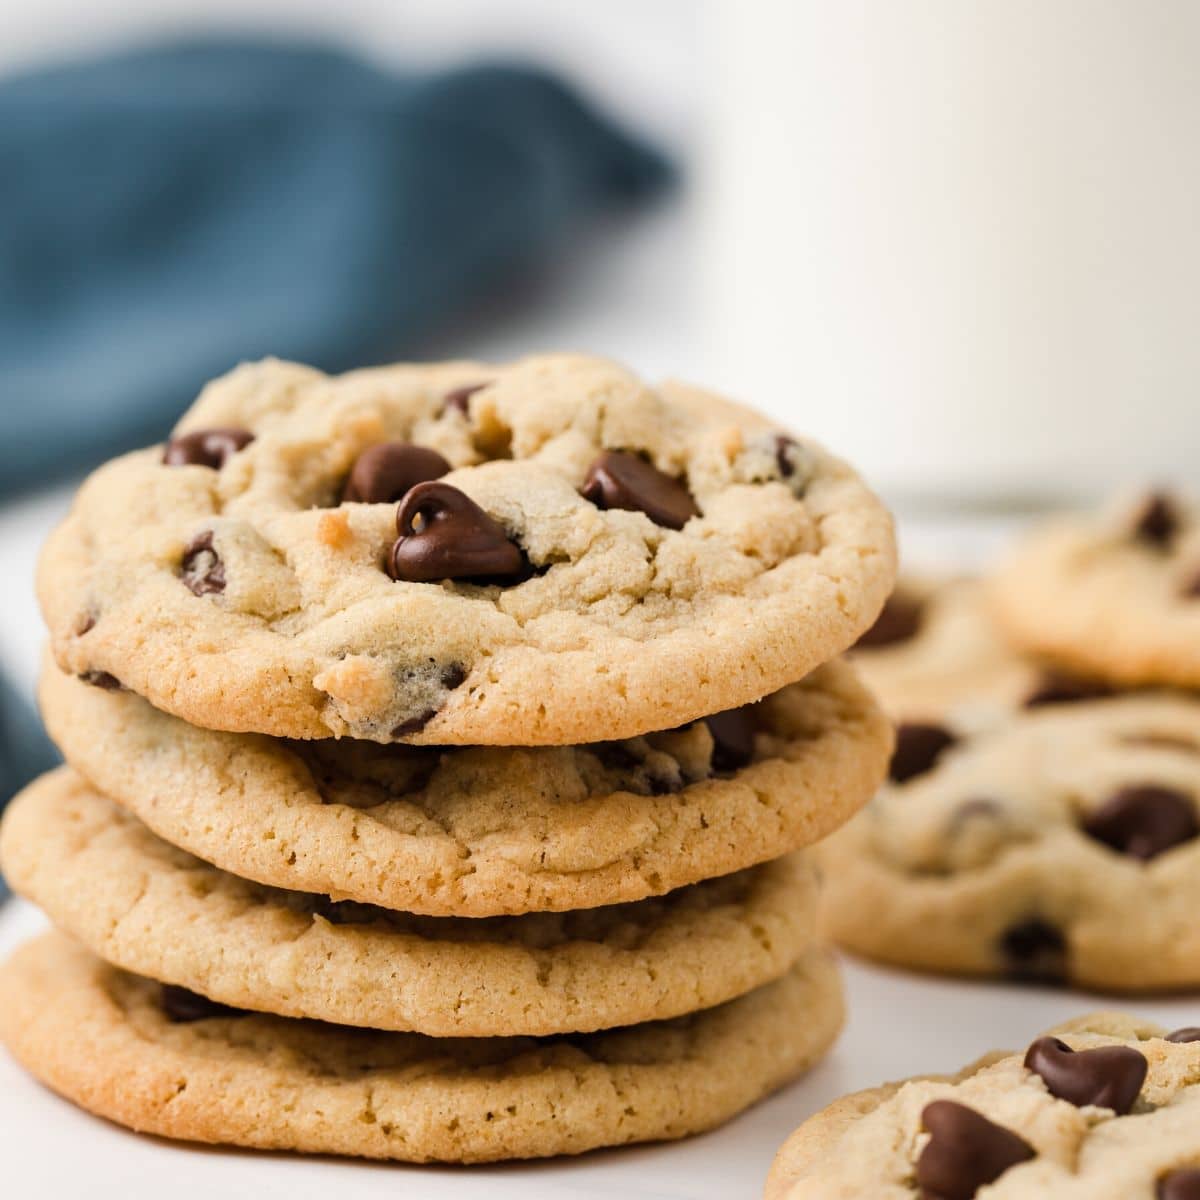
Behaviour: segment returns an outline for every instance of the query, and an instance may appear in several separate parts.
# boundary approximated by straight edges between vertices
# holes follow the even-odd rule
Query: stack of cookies
[[[891,726],[838,655],[874,622],[894,578],[889,516],[847,466],[745,410],[681,384],[650,390],[615,364],[556,356],[500,367],[461,363],[368,370],[337,378],[277,361],[244,367],[208,387],[167,445],[120,458],[92,476],[44,553],[38,586],[52,641],[40,693],[45,718],[68,763],[14,800],[0,836],[3,867],[15,889],[44,908],[61,930],[22,948],[0,973],[0,1036],[33,1074],[86,1108],[137,1129],[201,1141],[423,1161],[488,1161],[687,1135],[722,1121],[804,1070],[829,1047],[842,1022],[837,968],[816,939],[817,894],[808,847],[845,823],[878,787],[891,749]]]
[[[871,806],[823,849],[830,885],[826,896],[827,928],[842,944],[876,959],[929,970],[1132,992],[1200,987],[1200,935],[1194,917],[1200,893],[1200,514],[1177,496],[1154,493],[1122,502],[1101,516],[1065,518],[1036,528],[993,578],[977,581],[906,581],[854,654],[854,661],[900,723],[889,783]]]

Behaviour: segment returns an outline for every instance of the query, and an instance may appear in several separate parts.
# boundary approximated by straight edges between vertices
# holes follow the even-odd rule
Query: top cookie
[[[207,387],[168,445],[123,456],[93,474],[42,554],[38,591],[59,665],[76,674],[109,676],[194,725],[299,738],[338,736],[432,744],[558,744],[637,736],[759,699],[838,654],[872,623],[894,578],[891,518],[853,471],[814,445],[785,436],[748,411],[681,384],[649,390],[616,364],[556,355],[500,366],[465,363],[372,369],[336,378],[275,360],[242,367]]]
[[[1008,633],[1023,649],[1044,656],[1072,670],[1126,686],[1161,685],[1200,688],[1200,510],[1169,494],[1151,494],[1116,514],[1099,519],[1067,518],[1048,524],[1029,539],[998,578],[994,587],[997,616]]]
[[[1193,1200],[1200,1192],[1200,1029],[1186,1028],[1171,1032],[1139,1019],[1101,1012],[1063,1025],[1016,1054],[992,1053],[954,1077],[915,1079],[847,1096],[804,1123],[780,1150],[767,1183],[767,1200],[837,1200],[870,1196],[875,1200],[968,1200],[975,1195],[993,1200],[1152,1200]]]

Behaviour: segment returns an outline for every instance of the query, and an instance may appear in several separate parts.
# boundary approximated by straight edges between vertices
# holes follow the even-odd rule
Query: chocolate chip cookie
[[[994,1200],[1193,1200],[1200,1192],[1200,1029],[1170,1031],[1136,1018],[1100,1012],[1068,1023],[1031,1042],[1022,1052],[993,1052],[954,1077],[919,1078],[847,1096],[805,1122],[780,1149],[767,1183],[766,1200],[836,1200],[867,1196],[881,1200],[969,1200],[976,1195]]]
[[[350,741],[283,741],[258,735],[215,733],[167,716],[130,692],[73,679],[48,665],[39,696],[49,730],[72,765],[102,792],[135,814],[162,838],[236,875],[269,885],[435,916],[482,916],[591,907],[635,900],[759,863],[816,841],[838,827],[863,805],[883,778],[892,739],[890,725],[847,666],[834,662],[753,706],[648,737],[573,747],[432,749]]]
[[[0,825],[0,863],[13,889],[42,908],[57,925],[111,963],[233,1006],[357,1026],[471,1037],[574,1033],[669,1018],[723,1003],[785,974],[814,942],[816,888],[814,869],[800,854],[639,902],[561,914],[544,913],[480,920],[422,917],[248,883],[168,845],[65,767],[40,779],[13,800]]]
[[[1200,930],[1195,919],[1200,887],[1200,703],[1188,698],[1149,694],[1035,710],[992,732],[966,737],[933,725],[900,727],[890,783],[861,815],[819,849],[826,881],[825,906],[829,932],[847,948],[883,961],[934,971],[1083,985],[1117,992],[1200,985]]]
[[[617,365],[588,357],[550,356],[503,366],[469,363],[381,368],[335,377],[275,360],[244,366],[207,387],[166,445],[120,457],[93,474],[42,554],[38,591],[58,663],[69,673],[125,686],[195,725],[294,738],[349,737],[428,744],[534,745],[633,737],[743,705],[793,682],[850,645],[874,620],[894,580],[891,518],[851,469],[815,445],[777,430],[750,412],[682,384],[650,389]]]
[[[578,1153],[602,1146],[678,1138],[716,1126],[804,1071],[826,1051],[842,1023],[841,991],[836,967],[823,950],[813,950],[782,979],[717,1008],[672,1021],[562,1038],[432,1039],[419,1034],[373,1031],[232,1011],[111,967],[57,933],[23,946],[0,971],[0,1038],[32,1074],[82,1108],[137,1130],[192,1141],[419,1162],[478,1162]]]
[[[1076,672],[1126,686],[1163,685],[1200,689],[1200,509],[1180,496],[1154,492],[1105,516],[1064,518],[1035,531],[994,582],[995,615],[1016,644]]]

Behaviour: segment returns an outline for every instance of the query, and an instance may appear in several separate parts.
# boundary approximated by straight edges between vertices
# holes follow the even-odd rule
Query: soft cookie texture
[[[210,385],[182,420],[171,446],[131,453],[101,468],[85,483],[67,520],[50,539],[39,566],[39,594],[58,663],[68,672],[122,684],[197,726],[298,738],[338,737],[431,744],[566,744],[668,728],[762,698],[839,653],[873,622],[894,580],[891,518],[851,469],[810,442],[792,439],[746,410],[682,384],[651,389],[610,361],[554,355],[505,366],[470,363],[380,368],[334,377],[276,360],[245,366]],[[431,457],[356,465],[383,444],[418,445]],[[438,455],[451,469],[435,479]],[[396,504],[396,479],[410,488]]]
[[[585,1031],[668,1018],[722,1003],[785,974],[812,944],[816,913],[816,878],[809,863],[798,855],[633,904],[575,912],[477,920],[426,918],[250,884],[169,846],[65,768],[45,776],[13,800],[0,829],[0,862],[12,887],[44,910],[58,926],[116,966],[197,992],[227,1005],[345,1024],[447,1036],[541,1035]]]
[[[719,1124],[798,1075],[824,1053],[842,1024],[841,991],[835,964],[817,949],[780,980],[719,1008],[669,1022],[559,1039],[432,1039],[418,1034],[377,1032],[260,1015],[224,1015],[174,1022],[165,1015],[161,986],[110,967],[61,935],[53,933],[23,947],[0,971],[0,1037],[20,1062],[47,1085],[91,1112],[144,1132],[194,1141],[410,1161],[478,1162],[578,1153],[598,1147],[683,1137]]]
[[[911,751],[905,780],[888,785],[862,814],[818,849],[826,881],[824,900],[828,930],[846,947],[882,961],[936,971],[1080,984],[1119,992],[1200,985],[1200,703],[1187,697],[1144,695],[1081,703],[1029,713],[992,732],[951,741],[932,757]],[[901,752],[911,739],[900,729]]]
[[[1039,671],[1032,661],[1016,652],[999,631],[988,609],[985,585],[979,580],[960,578],[941,580],[903,577],[874,626],[859,640],[850,657],[866,684],[895,718],[908,720],[953,719],[974,724],[999,721],[1027,701],[1039,688]]]
[[[993,590],[996,615],[1015,643],[1068,669],[1125,686],[1164,685],[1200,689],[1200,510],[1179,496],[1151,494],[1100,518],[1068,517],[1046,524],[1027,539],[996,579]]]
[[[133,693],[85,684],[48,666],[41,684],[41,706],[51,734],[79,772],[168,841],[234,874],[274,886],[436,916],[482,916],[583,908],[636,900],[775,858],[829,834],[863,805],[881,781],[891,746],[891,727],[847,666],[833,662],[745,711],[746,744],[728,746],[728,729],[701,721],[682,730],[619,742],[567,748],[415,748],[343,741],[287,742],[261,736],[209,732],[157,711]]]
[[[1200,1180],[1200,1040],[1200,1030],[1169,1031],[1142,1020],[1113,1013],[1099,1013],[1065,1024],[1018,1053],[994,1052],[954,1077],[919,1078],[844,1097],[804,1123],[780,1149],[765,1188],[767,1200],[969,1200],[973,1196],[1004,1200],[1191,1200]]]

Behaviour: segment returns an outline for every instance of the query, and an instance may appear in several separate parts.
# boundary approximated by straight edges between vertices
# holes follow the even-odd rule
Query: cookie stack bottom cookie
[[[834,664],[748,710],[627,742],[550,749],[417,749],[348,743],[309,745],[194,729],[136,697],[48,672],[41,692],[48,723],[73,766],[45,776],[14,801],[0,835],[0,856],[15,889],[43,907],[62,930],[20,951],[0,975],[0,1036],[33,1074],[84,1107],[136,1129],[195,1140],[417,1161],[467,1162],[579,1152],[601,1146],[684,1136],[717,1124],[802,1072],[830,1046],[843,1019],[837,969],[815,939],[816,885],[805,847],[854,812],[872,791],[889,753],[888,725],[846,667]]]

